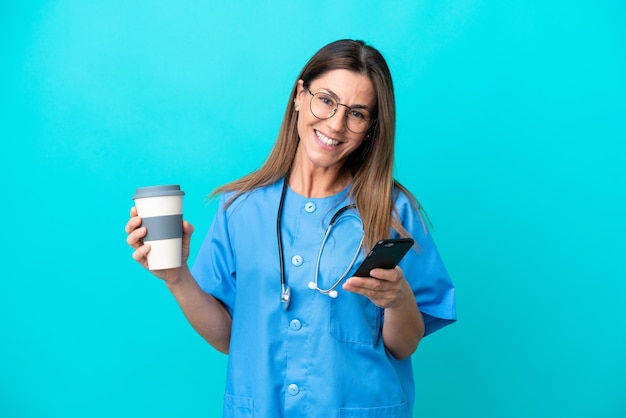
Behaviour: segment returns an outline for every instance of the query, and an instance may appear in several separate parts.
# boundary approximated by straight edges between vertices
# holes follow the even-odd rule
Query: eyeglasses
[[[331,96],[324,92],[313,93],[308,87],[305,87],[312,97],[310,104],[311,113],[317,118],[323,120],[331,118],[336,112],[340,105],[347,108],[345,119],[347,129],[354,133],[363,133],[367,131],[371,124],[372,120],[370,112],[366,109],[361,107],[354,108],[338,102]]]

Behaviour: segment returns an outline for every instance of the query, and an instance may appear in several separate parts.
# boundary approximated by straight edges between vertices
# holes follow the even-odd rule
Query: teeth
[[[322,134],[318,131],[315,131],[316,134],[319,139],[325,144],[329,146],[336,146],[340,144],[340,141],[334,140]]]

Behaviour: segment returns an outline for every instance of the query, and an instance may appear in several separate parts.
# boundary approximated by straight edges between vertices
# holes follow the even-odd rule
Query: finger
[[[132,206],[130,210],[130,216],[131,218],[137,216],[138,216],[138,214],[137,210],[135,206]]]
[[[396,266],[394,269],[383,269],[379,268],[373,269],[370,273],[371,277],[381,280],[387,281],[394,282],[400,281],[404,276],[401,268]]]
[[[373,282],[362,283],[359,278],[353,277],[344,283],[343,289],[350,292],[364,296],[377,306],[384,308],[393,297],[393,292],[385,290],[375,290],[371,288]],[[375,283],[374,287],[380,286]]]
[[[125,227],[125,232],[128,234],[139,227],[141,225],[142,221],[141,217],[136,216],[132,216],[128,221]]]
[[[146,228],[144,227],[139,227],[128,234],[126,241],[132,247],[136,249],[137,248],[143,244],[142,240],[145,236],[147,232]]]
[[[137,249],[133,252],[132,256],[134,260],[147,265],[147,254],[149,253],[150,249],[150,245],[148,244],[144,244],[136,248]]]
[[[384,286],[383,284],[384,282],[375,278],[367,278],[354,276],[350,278],[345,282],[344,287],[347,290],[362,294],[382,291]]]
[[[190,236],[193,234],[194,230],[194,228],[192,224],[187,221],[183,221],[183,233]]]
[[[182,250],[183,262],[187,260],[189,255],[190,247],[191,236],[193,233],[194,228],[189,222],[183,221],[182,227],[183,231],[182,242]]]

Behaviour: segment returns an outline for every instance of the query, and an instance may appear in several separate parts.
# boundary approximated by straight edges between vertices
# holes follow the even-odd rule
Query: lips
[[[339,145],[341,142],[330,138],[326,136],[320,132],[316,130],[315,129],[315,133],[318,139],[325,145],[334,147]]]

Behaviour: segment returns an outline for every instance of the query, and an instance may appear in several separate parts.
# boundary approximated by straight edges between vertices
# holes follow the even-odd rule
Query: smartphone
[[[399,238],[395,239],[387,239],[378,241],[366,257],[363,262],[352,276],[369,277],[371,270],[375,268],[392,269],[396,266],[413,245],[415,241],[411,238]]]

